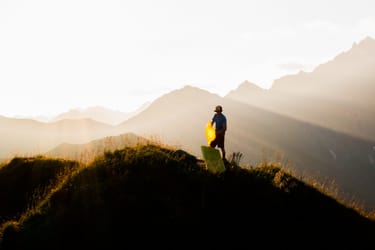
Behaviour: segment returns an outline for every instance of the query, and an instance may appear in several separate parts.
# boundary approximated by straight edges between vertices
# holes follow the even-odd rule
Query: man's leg
[[[222,159],[225,160],[227,159],[225,157],[226,153],[224,147],[221,148],[222,155]]]
[[[218,139],[218,146],[221,150],[222,155],[222,159],[225,160],[225,155],[226,155],[224,143],[224,134],[220,134],[217,139]]]

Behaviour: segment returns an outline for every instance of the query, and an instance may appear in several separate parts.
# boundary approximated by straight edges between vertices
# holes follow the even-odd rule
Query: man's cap
[[[221,105],[217,105],[219,106],[216,106],[214,112],[222,112],[222,110],[223,110]]]

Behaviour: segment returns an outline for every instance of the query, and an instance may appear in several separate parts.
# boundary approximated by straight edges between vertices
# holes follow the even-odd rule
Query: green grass
[[[196,157],[182,150],[155,144],[146,144],[106,152],[87,165],[72,161],[40,157],[24,158],[16,158],[0,169],[0,180],[1,190],[7,190],[8,196],[2,192],[0,204],[8,204],[1,211],[2,225],[0,229],[0,249],[37,249],[104,248],[111,249],[118,245],[129,247],[136,245],[138,249],[151,243],[153,247],[189,248],[202,247],[216,248],[228,245],[230,249],[262,243],[262,247],[273,246],[285,247],[283,240],[294,242],[305,241],[317,247],[324,243],[338,248],[343,246],[358,249],[374,243],[375,221],[371,215],[347,204],[324,192],[324,188],[298,179],[291,172],[284,170],[282,164],[263,162],[257,166],[241,167],[239,157],[232,161],[225,173],[213,174],[198,165]]]

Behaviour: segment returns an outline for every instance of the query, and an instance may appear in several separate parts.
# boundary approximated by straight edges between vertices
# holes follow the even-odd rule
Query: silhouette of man
[[[225,155],[226,154],[225,149],[225,135],[227,128],[227,121],[226,117],[222,112],[223,110],[221,105],[217,105],[219,106],[216,106],[214,111],[215,113],[212,119],[211,124],[213,126],[215,126],[215,138],[210,144],[211,147],[214,148],[217,146],[221,149],[222,157],[223,160],[226,160]]]

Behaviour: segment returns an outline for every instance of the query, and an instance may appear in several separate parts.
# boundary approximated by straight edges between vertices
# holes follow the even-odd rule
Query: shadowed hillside
[[[241,168],[234,162],[223,174],[213,174],[197,165],[196,157],[184,151],[152,145],[140,145],[107,153],[88,166],[82,167],[74,174],[66,173],[65,178],[50,191],[46,201],[36,209],[32,209],[18,221],[10,221],[2,225],[0,249],[69,249],[73,247],[96,248],[119,248],[166,247],[175,249],[186,248],[224,248],[285,247],[288,243],[288,249],[300,249],[306,246],[319,249],[326,247],[353,249],[371,249],[374,243],[375,222],[359,212],[344,205],[288,173],[278,164],[263,164],[249,169]],[[49,168],[55,168],[55,163],[45,161]],[[2,204],[9,200],[0,200]]]
[[[47,159],[38,155],[37,157],[23,158],[14,158],[7,164],[1,167],[0,168],[0,223],[10,219],[18,218],[32,203],[39,202],[42,197],[46,195],[50,190],[59,180],[64,175],[78,168],[79,164],[77,162],[71,161],[51,159]]]

